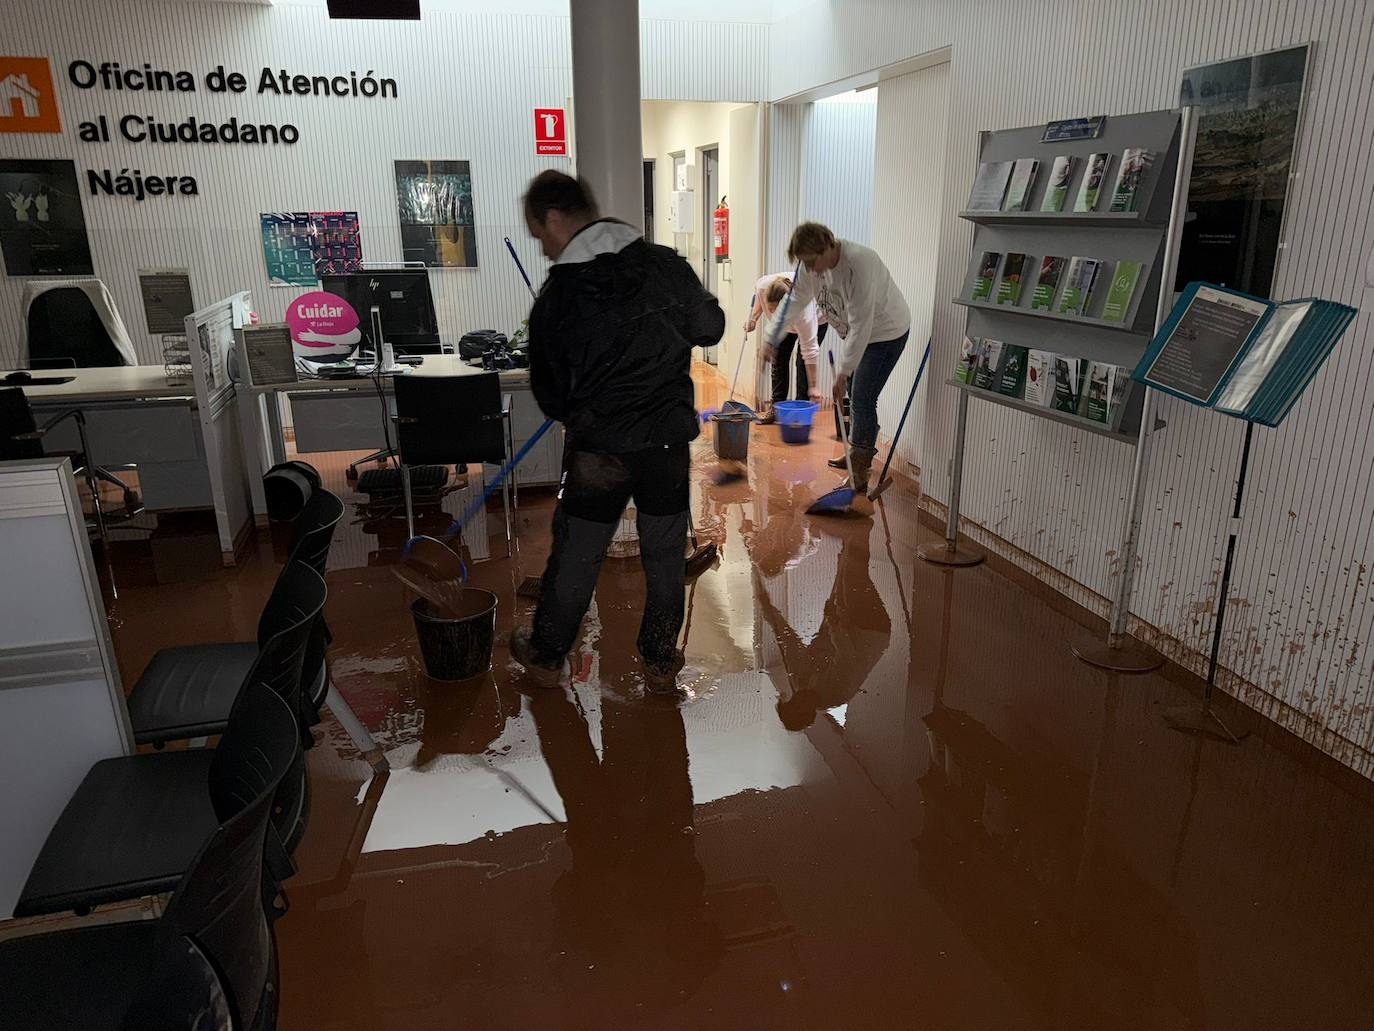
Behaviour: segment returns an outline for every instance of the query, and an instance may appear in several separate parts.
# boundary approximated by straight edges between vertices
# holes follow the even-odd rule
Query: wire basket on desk
[[[192,377],[191,355],[188,340],[184,334],[165,334],[160,337],[165,376],[169,383],[189,382]]]

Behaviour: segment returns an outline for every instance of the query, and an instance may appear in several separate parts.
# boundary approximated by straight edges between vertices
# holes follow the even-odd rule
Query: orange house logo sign
[[[61,125],[56,96],[48,60],[44,58],[16,57],[0,57],[0,133],[60,133]]]

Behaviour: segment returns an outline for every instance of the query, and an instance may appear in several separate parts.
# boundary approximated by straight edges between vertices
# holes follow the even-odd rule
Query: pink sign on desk
[[[358,344],[361,338],[359,317],[350,303],[340,296],[324,291],[311,291],[293,300],[288,306],[286,321],[290,329],[295,356],[313,361],[329,361],[349,355]]]

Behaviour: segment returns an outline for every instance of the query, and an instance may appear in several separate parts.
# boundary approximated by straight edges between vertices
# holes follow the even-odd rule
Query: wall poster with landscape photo
[[[469,161],[455,160],[397,160],[394,164],[403,259],[408,262],[421,262],[428,267],[477,267],[472,179]]]
[[[1176,283],[1178,290],[1198,279],[1268,298],[1271,294],[1299,125],[1310,45],[1303,45],[1184,70],[1179,104],[1198,107],[1198,132]]]

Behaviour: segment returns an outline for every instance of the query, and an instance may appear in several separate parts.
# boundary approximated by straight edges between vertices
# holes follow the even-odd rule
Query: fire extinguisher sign
[[[563,109],[534,109],[536,155],[546,156],[567,154],[567,141],[565,113]]]

